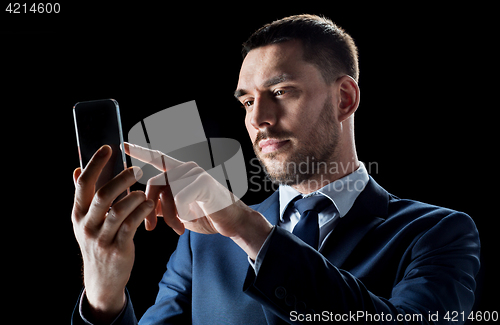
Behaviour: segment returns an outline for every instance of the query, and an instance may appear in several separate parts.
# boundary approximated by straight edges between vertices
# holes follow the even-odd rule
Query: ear
[[[337,91],[339,92],[338,103],[338,115],[337,117],[339,122],[342,122],[351,116],[357,109],[359,105],[360,95],[360,91],[356,81],[351,77],[346,75],[338,79],[337,79],[335,83]]]

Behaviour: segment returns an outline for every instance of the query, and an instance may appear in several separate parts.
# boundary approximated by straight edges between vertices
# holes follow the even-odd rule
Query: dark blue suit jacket
[[[322,315],[323,319],[365,322],[375,320],[395,320],[407,314],[423,315],[421,321],[426,322],[429,315],[438,313],[440,322],[445,322],[444,315],[449,311],[469,313],[474,303],[475,277],[479,269],[480,241],[474,222],[464,213],[409,200],[400,199],[387,192],[371,178],[346,216],[342,218],[325,244],[320,254],[287,231],[277,227],[270,239],[269,246],[258,275],[249,265],[246,253],[229,239],[219,235],[203,235],[188,231],[180,237],[176,251],[172,255],[160,284],[156,302],[142,317],[141,324],[280,324]],[[253,208],[261,213],[273,224],[277,224],[279,216],[279,196],[276,192],[266,200]],[[131,298],[117,324],[135,324],[135,319]],[[73,317],[74,325],[82,321],[77,310]]]

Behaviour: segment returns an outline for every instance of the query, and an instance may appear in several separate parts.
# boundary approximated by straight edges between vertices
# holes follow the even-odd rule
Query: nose
[[[254,128],[258,130],[262,130],[268,127],[273,126],[276,124],[277,117],[277,113],[273,104],[272,101],[266,100],[265,97],[259,97],[254,99],[254,101],[252,109],[249,113],[250,117],[250,123]]]

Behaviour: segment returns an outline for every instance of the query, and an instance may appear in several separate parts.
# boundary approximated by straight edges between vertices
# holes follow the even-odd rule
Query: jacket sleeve
[[[423,232],[407,252],[409,257],[402,270],[404,275],[393,286],[391,295],[387,297],[380,297],[369,291],[361,281],[347,271],[339,269],[328,261],[325,257],[290,233],[278,227],[270,238],[269,246],[257,276],[251,268],[248,273],[243,290],[288,323],[299,319],[296,315],[321,313],[327,311],[329,315],[339,315],[343,321],[374,322],[373,318],[365,317],[369,314],[388,323],[405,320],[404,315],[422,315],[418,323],[428,323],[429,314],[438,314],[438,323],[446,323],[445,314],[449,311],[465,312],[467,316],[474,303],[475,277],[479,269],[479,255],[480,245],[477,230],[472,220],[466,214],[455,212],[445,217]]]
[[[154,305],[149,308],[140,320],[139,324],[190,324],[191,320],[192,264],[192,255],[190,247],[190,231],[186,230],[184,234],[179,237],[177,248],[171,256],[167,265],[167,270],[164,274],[159,284],[159,291]]]
[[[92,321],[89,316],[87,309],[88,307],[84,289],[83,289],[77,304],[74,309],[72,317],[71,325],[93,325]],[[136,317],[134,311],[129,295],[128,290],[125,290],[127,300],[126,304],[120,313],[110,325],[136,325],[137,323]]]
[[[191,255],[189,243],[190,232],[186,231],[184,235],[180,236],[176,251],[171,256],[167,266],[167,270],[163,276],[159,286],[159,291],[154,305],[148,309],[141,319],[139,324],[191,324]],[[131,299],[127,290],[127,304],[120,314],[111,325],[138,325]],[[84,290],[73,312],[72,321],[72,325],[82,325],[93,324],[86,318]]]

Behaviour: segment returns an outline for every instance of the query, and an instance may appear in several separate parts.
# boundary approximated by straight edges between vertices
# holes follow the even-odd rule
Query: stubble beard
[[[328,177],[326,168],[317,168],[320,166],[327,166],[331,161],[335,161],[339,140],[339,131],[337,127],[334,123],[334,110],[331,98],[331,93],[326,99],[316,125],[311,128],[315,132],[311,132],[308,138],[300,143],[293,143],[293,135],[289,132],[270,129],[258,133],[253,145],[255,153],[267,176],[274,184],[283,185],[298,185],[311,180],[319,181],[328,183]],[[292,138],[291,142],[296,146],[285,161],[280,160],[278,156],[284,154],[279,152],[274,152],[266,154],[261,154],[258,146],[259,140],[273,138],[280,140],[288,139]]]

